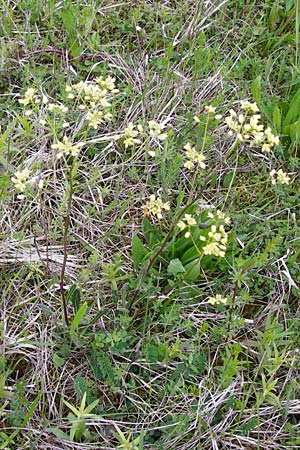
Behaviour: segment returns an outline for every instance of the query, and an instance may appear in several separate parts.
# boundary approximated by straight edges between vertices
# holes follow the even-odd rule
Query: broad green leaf
[[[167,270],[167,272],[175,276],[181,273],[183,273],[185,272],[185,268],[183,266],[181,262],[177,257],[176,259],[172,259],[169,264]]]
[[[222,183],[224,188],[228,188],[233,182],[235,175],[235,173],[234,172],[230,172],[226,174],[225,175],[223,179],[223,183]]]
[[[186,273],[185,274],[184,279],[188,281],[194,281],[199,278],[200,274],[200,259],[198,259],[192,261],[186,265],[185,266]]]
[[[156,244],[160,242],[161,242],[162,238],[161,232],[159,231],[157,227],[150,223],[148,219],[144,218],[142,222],[142,230],[145,238],[147,242],[151,248]]]
[[[65,364],[65,359],[61,357],[55,353],[53,355],[53,362],[55,367],[58,368]]]
[[[68,9],[64,9],[61,13],[61,17],[65,28],[67,33],[70,35],[76,32],[76,17],[74,13],[74,8],[71,7],[71,5],[69,5]]]
[[[199,251],[193,246],[186,251],[181,258],[181,260],[185,266],[186,262],[187,263],[196,259],[199,258]]]
[[[132,241],[132,256],[134,267],[136,270],[140,265],[141,263],[144,258],[148,253],[148,251],[145,247],[140,239],[137,235],[138,234],[134,234]]]
[[[293,123],[284,129],[284,133],[288,133],[290,137],[291,141],[295,142],[300,140],[300,119]]]

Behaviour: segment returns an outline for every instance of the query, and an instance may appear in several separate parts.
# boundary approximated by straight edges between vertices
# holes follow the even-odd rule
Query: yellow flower
[[[290,177],[281,169],[280,169],[277,171],[274,170],[274,169],[270,172],[271,182],[273,185],[280,184],[290,184]]]
[[[68,107],[67,107],[62,104],[58,104],[50,103],[47,108],[49,112],[59,111],[65,113],[68,111]]]
[[[226,245],[228,240],[228,236],[223,225],[219,225],[218,227],[214,224],[212,224],[210,230],[208,234],[209,240],[207,244],[203,247],[203,251],[204,255],[210,255],[220,257],[225,257]]]
[[[93,111],[88,111],[86,118],[88,122],[88,125],[92,128],[97,129],[100,124],[104,121],[104,116],[103,111],[100,111],[97,110]]]
[[[180,230],[180,231],[184,230],[187,226],[186,222],[185,224],[184,221],[179,221],[177,224],[177,225]]]
[[[63,140],[63,142],[59,141],[55,144],[54,144],[50,147],[55,150],[59,150],[59,152],[57,155],[58,160],[60,158],[64,155],[66,156],[71,155],[74,157],[78,157],[79,154],[82,148],[85,144],[84,142],[79,142],[75,144],[71,143],[68,137],[64,135]]]
[[[21,192],[24,192],[28,183],[28,179],[30,175],[31,171],[30,169],[26,168],[24,170],[20,171],[16,171],[11,179],[15,186],[15,188]]]
[[[37,95],[36,94],[36,89],[32,88],[28,88],[25,93],[23,98],[18,100],[20,104],[26,106],[29,104],[35,103],[39,103],[39,99]]]
[[[128,126],[125,128],[124,133],[124,142],[125,148],[127,148],[136,144],[140,144],[141,142],[141,140],[137,138],[137,137],[139,133],[136,129],[135,131],[135,124],[134,126],[132,122],[129,122]]]
[[[184,167],[190,170],[192,170],[194,167],[195,166],[193,162],[191,161],[187,161],[184,163]]]
[[[151,137],[157,137],[158,139],[163,141],[164,140],[167,138],[167,134],[162,132],[164,131],[165,125],[157,123],[156,121],[152,120],[148,122],[149,130],[150,130],[149,133]]]
[[[191,226],[195,226],[197,223],[195,219],[189,214],[185,214],[184,219],[190,227]]]
[[[194,217],[190,214],[185,214],[183,218],[177,223],[178,228],[182,231],[188,228],[188,229],[185,234],[185,238],[189,238],[191,236],[190,227],[196,226],[197,224],[197,222]]]
[[[254,112],[259,112],[259,109],[256,103],[257,102],[252,103],[248,101],[241,101],[241,107],[242,109]]]
[[[215,294],[217,295],[214,297],[209,297],[208,299],[208,303],[212,305],[226,304],[227,302],[227,297],[223,297],[219,294]]]
[[[262,146],[262,152],[265,153],[269,153],[271,152],[271,148],[270,144],[264,143]]]
[[[205,106],[205,110],[209,113],[214,114],[216,111],[216,107],[211,106],[213,105],[207,105],[209,106]]]
[[[204,169],[206,168],[206,164],[204,163],[205,159],[206,159],[204,154],[202,152],[198,152],[194,146],[193,147],[189,141],[184,147],[186,151],[186,157],[190,160],[186,162],[185,161],[184,167],[188,168],[189,170],[193,169],[195,164],[199,164],[200,168]]]
[[[146,203],[142,208],[145,216],[152,215],[156,216],[160,221],[163,217],[163,211],[168,211],[170,210],[170,206],[169,202],[165,202],[164,204],[160,197],[156,197],[154,194],[150,195],[149,199]]]

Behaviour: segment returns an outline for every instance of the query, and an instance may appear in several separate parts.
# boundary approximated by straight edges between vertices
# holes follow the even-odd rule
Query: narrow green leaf
[[[91,404],[86,407],[84,412],[85,414],[86,415],[90,413],[91,413],[92,410],[98,405],[99,401],[99,399],[95,399],[97,400],[94,400]]]
[[[76,417],[79,417],[80,415],[80,411],[75,408],[77,407],[75,407],[67,401],[65,400],[63,400],[63,403],[73,412]]]
[[[7,447],[8,444],[14,440],[14,439],[22,429],[23,428],[25,427],[32,416],[35,409],[39,401],[42,394],[41,390],[33,401],[28,411],[25,416],[23,421],[20,427],[11,434],[1,446],[0,449],[3,450]]]
[[[260,75],[252,81],[251,87],[251,91],[254,99],[256,103],[260,103],[261,97],[261,75]]]
[[[54,427],[48,427],[50,428],[46,428],[46,431],[54,434],[57,438],[67,440],[68,440],[69,442],[70,438],[68,435],[58,428]]]
[[[277,132],[280,132],[281,128],[281,111],[277,105],[274,107],[273,116],[273,123]]]
[[[68,290],[66,294],[66,302],[67,304],[70,300],[72,302],[73,308],[75,313],[77,313],[79,309],[80,303],[80,291],[77,285],[75,284],[73,284]]]
[[[75,333],[75,332],[80,324],[85,315],[88,308],[87,302],[84,302],[80,308],[75,315],[71,323],[70,328],[70,332],[71,338]]]
[[[283,123],[283,127],[290,125],[298,120],[300,116],[299,103],[300,105],[300,88],[298,88],[298,89],[294,95],[290,103],[288,111],[284,119]]]

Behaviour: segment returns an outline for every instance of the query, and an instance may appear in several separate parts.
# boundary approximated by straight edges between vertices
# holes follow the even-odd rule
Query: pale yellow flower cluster
[[[144,132],[143,126],[141,124],[135,125],[131,122],[129,122],[127,127],[124,130],[123,134],[116,136],[114,140],[124,139],[125,149],[136,144],[140,144],[142,141],[138,136]],[[149,129],[149,133],[150,137],[155,137],[159,139],[159,140],[163,140],[167,138],[167,134],[162,132],[165,127],[163,124],[159,124],[153,120],[148,122]],[[152,150],[148,150],[148,154],[153,157],[157,154]]]
[[[209,114],[213,114],[215,119],[219,120],[223,117],[222,116],[221,114],[215,114],[216,112],[216,107],[211,106],[213,105],[207,105],[209,106],[205,106],[205,111]]]
[[[59,150],[58,154],[57,152],[57,157],[58,159],[62,157],[63,156],[68,156],[70,155],[74,157],[78,157],[80,152],[82,148],[85,144],[84,142],[72,143],[71,143],[69,137],[65,136],[64,135],[62,143],[61,140],[54,144],[52,144],[51,148],[55,150]]]
[[[47,107],[47,110],[50,112],[60,112],[64,113],[68,112],[68,107],[62,104],[59,104],[49,103]]]
[[[36,89],[30,87],[25,93],[23,99],[19,99],[19,103],[25,106],[39,104],[47,105],[46,109],[50,112],[59,112],[64,113],[68,112],[68,107],[60,103],[49,103],[48,97],[44,94],[40,95],[38,94]],[[25,113],[26,116],[30,116],[33,112],[33,109],[28,109]],[[44,119],[40,119],[39,123],[45,126],[46,122]]]
[[[27,168],[21,171],[16,171],[11,179],[15,186],[15,188],[21,192],[24,192],[26,188],[31,171]]]
[[[190,170],[194,169],[195,165],[199,166],[200,168],[204,169],[206,168],[206,164],[204,163],[205,159],[206,159],[204,154],[202,152],[198,152],[194,146],[193,147],[189,141],[184,147],[186,156],[189,160],[184,163],[184,167],[188,168]]]
[[[235,110],[231,109],[228,116],[225,118],[225,122],[230,129],[228,133],[229,136],[236,135],[236,139],[241,142],[246,142],[250,143],[250,146],[260,146],[263,153],[270,153],[273,147],[279,144],[279,136],[274,135],[270,127],[265,128],[261,121],[261,115],[257,114],[259,109],[256,103],[251,103],[247,101],[241,101],[241,109],[245,111],[245,113],[238,114]]]
[[[183,218],[177,223],[178,229],[179,227],[180,231],[187,230],[185,233],[185,238],[189,238],[191,236],[190,227],[196,226],[197,224],[197,223],[194,217],[190,214],[185,214]],[[205,240],[205,238],[204,237],[200,237],[201,240]]]
[[[274,169],[270,172],[271,182],[273,185],[280,184],[290,184],[290,177],[281,169],[280,169],[277,171]]]
[[[132,122],[129,122],[127,127],[125,128],[123,138],[124,136],[124,142],[125,148],[127,148],[136,144],[140,144],[141,143],[141,139],[137,138],[137,137],[143,130],[142,126],[140,125],[135,126]]]
[[[223,297],[219,294],[215,294],[217,295],[214,297],[209,297],[208,299],[208,303],[214,306],[215,305],[223,304],[227,304],[227,297]]]
[[[38,187],[38,190],[41,190],[43,186],[44,182],[41,178],[36,176],[31,178],[32,179],[29,178],[31,174],[31,170],[27,168],[26,168],[21,171],[16,171],[11,179],[17,190],[21,192],[22,193],[17,196],[18,199],[24,199],[25,197],[24,193],[29,185]]]
[[[32,104],[36,104],[40,103],[40,99],[38,95],[37,94],[37,90],[33,88],[28,88],[25,93],[23,98],[18,100],[18,102],[22,105],[26,106]]]
[[[106,77],[106,78],[102,76],[97,77],[95,80],[98,84],[101,87],[108,90],[109,91],[114,94],[119,92],[119,89],[116,88],[116,80],[113,76],[112,78],[110,75]]]
[[[208,218],[214,219],[218,221],[222,221],[227,225],[229,225],[231,221],[231,219],[228,215],[227,217],[226,214],[220,210],[217,210],[215,214],[211,213],[213,212],[208,212]]]
[[[209,241],[203,248],[204,255],[213,255],[219,257],[225,257],[225,253],[227,246],[228,236],[223,225],[222,224],[218,226],[212,224],[208,235]]]
[[[157,138],[162,141],[166,139],[168,134],[162,131],[165,129],[165,125],[157,123],[156,121],[152,120],[148,122],[149,130],[150,130],[149,133],[151,137],[153,137]]]
[[[109,112],[104,112],[100,110],[96,110],[94,111],[88,111],[86,115],[86,118],[88,122],[89,127],[96,129],[98,128],[101,123],[109,121],[112,119],[112,114]]]
[[[91,81],[81,81],[75,84],[66,86],[67,98],[71,100],[77,98],[79,101],[78,109],[86,111],[86,117],[89,127],[97,129],[101,123],[110,121],[112,118],[112,114],[110,113],[111,101],[111,96],[119,92],[115,84],[115,78],[109,76],[105,78],[101,76]]]
[[[170,210],[170,206],[169,202],[164,203],[159,196],[156,198],[154,194],[150,195],[149,199],[146,203],[142,208],[145,216],[153,215],[157,217],[160,221],[163,217],[163,211],[168,211]]]
[[[209,116],[213,115],[216,120],[220,120],[222,117],[222,115],[220,114],[215,114],[216,112],[216,107],[211,106],[213,105],[211,105],[205,106],[205,112],[209,114],[207,115]],[[193,118],[194,122],[198,124],[201,122],[200,119],[196,114]]]

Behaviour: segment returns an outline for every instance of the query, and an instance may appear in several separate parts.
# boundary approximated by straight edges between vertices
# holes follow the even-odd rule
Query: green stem
[[[70,217],[72,205],[73,191],[73,177],[74,163],[75,159],[74,158],[70,169],[69,184],[69,193],[67,203],[67,209],[64,222],[63,246],[63,260],[61,272],[60,277],[60,290],[63,308],[65,322],[67,326],[69,326],[69,322],[65,295],[64,284],[65,274],[68,254],[67,251],[68,240],[70,224]]]

